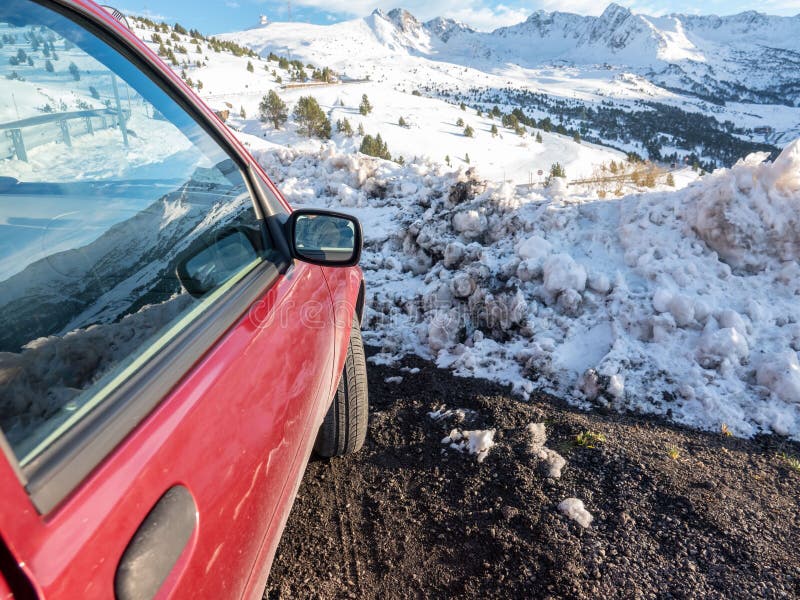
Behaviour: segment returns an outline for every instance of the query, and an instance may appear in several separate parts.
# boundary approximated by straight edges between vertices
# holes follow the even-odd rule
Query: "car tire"
[[[334,398],[321,426],[313,449],[317,455],[325,458],[346,455],[356,452],[363,446],[365,440],[368,420],[368,392],[366,362],[359,322],[354,317],[344,366]]]

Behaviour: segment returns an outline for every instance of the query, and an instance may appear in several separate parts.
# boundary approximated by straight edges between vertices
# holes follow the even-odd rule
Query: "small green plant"
[[[787,455],[786,453],[781,453],[780,457],[787,466],[793,471],[800,474],[800,459],[794,456]]]
[[[673,460],[677,460],[680,456],[680,451],[677,447],[673,446],[671,446],[667,449],[667,453],[669,457]]]
[[[590,449],[596,448],[597,446],[606,442],[606,436],[601,433],[589,431],[585,431],[578,434],[575,439],[575,443],[579,446]]]

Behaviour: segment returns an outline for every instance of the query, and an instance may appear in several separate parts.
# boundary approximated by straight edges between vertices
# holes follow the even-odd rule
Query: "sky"
[[[477,29],[486,31],[524,21],[535,10],[542,9],[593,15],[600,14],[608,3],[604,0],[535,0],[531,1],[509,0],[499,3],[491,0],[354,0],[291,0],[291,20],[321,24],[333,23],[367,15],[377,8],[388,10],[399,6],[405,8],[420,19],[426,20],[439,16],[450,17],[464,22]],[[264,14],[272,21],[288,21],[288,2],[273,0],[120,0],[117,7],[124,12],[142,15],[171,23],[178,22],[187,27],[197,29],[206,34],[215,34],[245,29],[257,23],[259,15]],[[800,15],[800,0],[704,0],[701,4],[695,0],[617,0],[618,4],[629,7],[635,12],[656,16],[669,13],[708,14],[726,15],[751,10],[786,16]]]

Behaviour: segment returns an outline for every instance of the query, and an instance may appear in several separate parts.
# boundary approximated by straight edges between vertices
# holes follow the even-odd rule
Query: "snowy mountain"
[[[520,108],[539,121],[546,116],[570,123],[592,140],[657,158],[677,151],[677,158],[693,154],[713,165],[729,165],[748,151],[775,151],[800,134],[800,17],[775,17],[753,12],[727,17],[674,15],[650,18],[612,3],[598,18],[558,12],[535,11],[525,22],[486,33],[442,17],[423,24],[407,11],[399,9],[329,26],[274,22],[268,27],[221,36],[244,44],[264,55],[272,51],[327,66],[356,79],[367,77],[403,90],[415,87],[430,95],[483,107]],[[692,114],[712,117],[719,132],[707,140],[685,135],[686,129],[709,130],[710,122],[689,123]],[[621,123],[619,115],[608,113],[611,106],[625,114],[646,112],[647,127],[638,132],[636,123]],[[743,148],[743,139],[752,144]]]

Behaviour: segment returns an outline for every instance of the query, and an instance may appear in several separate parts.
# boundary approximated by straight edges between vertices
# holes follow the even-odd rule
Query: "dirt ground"
[[[418,359],[408,358],[404,369],[369,366],[372,414],[366,446],[357,456],[310,463],[277,553],[264,598],[800,598],[800,473],[786,457],[800,457],[800,445],[773,437],[746,440],[685,429],[645,416],[582,412],[544,394],[526,403],[512,397],[508,389],[480,380],[457,378]],[[496,444],[482,463],[440,443],[453,426],[468,429],[496,428]],[[527,424],[545,422],[550,446],[568,460],[560,480],[547,478],[537,457],[530,451]],[[567,497],[581,498],[595,519],[587,529],[561,514],[556,506]],[[434,420],[426,413],[441,406],[474,410],[459,424],[452,419]],[[576,435],[589,431],[606,437],[591,448],[576,442]],[[386,383],[386,377],[403,376],[402,383]]]

